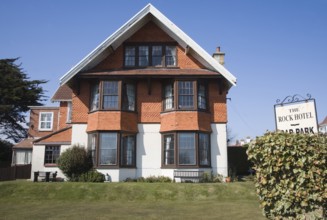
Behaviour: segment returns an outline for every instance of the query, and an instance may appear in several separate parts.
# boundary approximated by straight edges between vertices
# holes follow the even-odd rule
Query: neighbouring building
[[[122,181],[128,178],[155,176],[167,176],[173,178],[174,170],[207,171],[226,176],[228,171],[226,126],[227,122],[227,113],[226,96],[230,88],[236,84],[236,78],[223,66],[224,54],[219,49],[211,56],[151,4],[148,4],[63,76],[60,80],[60,87],[51,101],[60,103],[56,113],[40,110],[37,122],[29,124],[45,134],[33,141],[32,176],[34,171],[58,171],[58,177],[63,176],[57,166],[56,161],[60,154],[73,145],[83,146],[92,153],[94,168],[104,174],[108,174],[113,181]]]
[[[319,132],[323,133],[327,133],[327,115],[324,120],[320,123],[319,124]]]

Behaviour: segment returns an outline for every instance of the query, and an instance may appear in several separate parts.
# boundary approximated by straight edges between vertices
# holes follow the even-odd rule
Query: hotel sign
[[[288,99],[289,102],[285,103],[284,102],[275,105],[275,114],[276,130],[279,130],[290,133],[318,133],[317,118],[316,113],[315,100],[310,97],[309,95],[309,99],[301,100],[294,95],[292,99]],[[285,97],[284,101],[287,99]]]

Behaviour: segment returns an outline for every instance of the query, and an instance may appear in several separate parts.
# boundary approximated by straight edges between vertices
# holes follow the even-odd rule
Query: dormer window
[[[173,67],[177,66],[177,53],[176,46],[172,45],[129,45],[125,47],[124,60],[124,66],[129,68],[130,67],[145,67],[149,66],[156,67]]]
[[[41,112],[39,116],[39,130],[42,131],[51,131],[53,126],[53,112]]]

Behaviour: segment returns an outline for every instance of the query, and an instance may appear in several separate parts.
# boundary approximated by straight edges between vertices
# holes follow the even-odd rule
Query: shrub
[[[136,179],[131,178],[127,178],[123,181],[126,182],[141,182],[154,183],[159,182],[164,183],[162,182],[171,183],[172,181],[172,179],[168,177],[164,176],[150,176],[146,178],[142,177],[140,177]]]
[[[87,152],[85,148],[74,145],[74,146],[68,149],[64,152],[62,153],[58,159],[58,165],[64,174],[68,177],[70,181],[78,181],[78,177],[82,174],[88,172],[92,167],[92,160],[90,156]]]
[[[250,160],[253,162],[256,173],[255,182],[256,189],[260,199],[264,214],[270,219],[289,218],[304,218],[304,216],[319,210],[326,210],[327,198],[327,171],[326,167],[327,153],[327,137],[319,135],[293,134],[279,133],[267,133],[263,136],[256,139],[255,144],[251,145],[247,152]],[[322,213],[319,218],[323,218]]]
[[[90,170],[92,171],[89,171],[80,175],[78,179],[79,182],[103,182],[105,181],[105,177],[104,174],[101,173],[95,170]]]

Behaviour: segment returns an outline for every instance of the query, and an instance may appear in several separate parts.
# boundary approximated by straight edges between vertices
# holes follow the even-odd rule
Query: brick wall
[[[84,80],[83,81],[79,81],[80,85],[78,86],[80,87],[74,86],[73,90],[72,101],[72,123],[87,123],[88,119],[89,104],[90,90],[90,86],[88,82],[89,81]]]
[[[58,116],[59,108],[51,108],[41,107],[41,106],[37,109],[32,108],[30,112],[30,118],[28,134],[29,137],[42,137],[51,133],[58,130],[59,129],[58,122]],[[50,131],[40,131],[39,128],[39,116],[41,112],[53,112],[53,123],[52,130]]]

